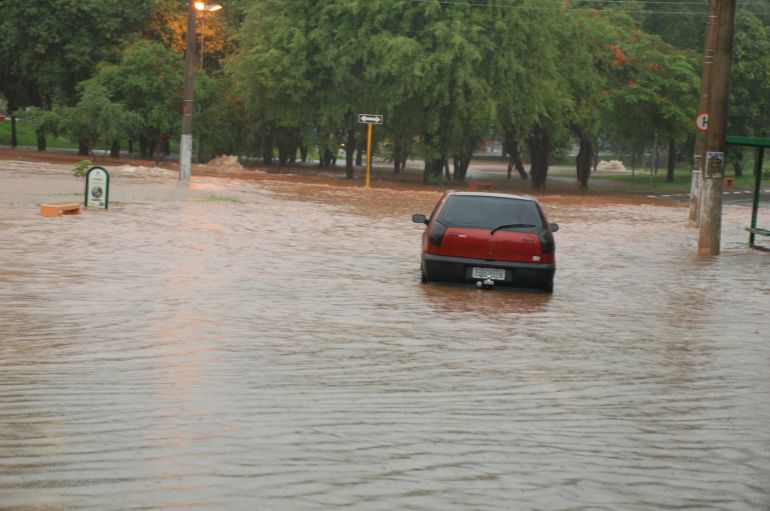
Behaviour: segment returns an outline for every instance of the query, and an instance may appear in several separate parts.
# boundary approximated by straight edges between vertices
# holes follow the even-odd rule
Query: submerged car
[[[422,240],[421,273],[423,282],[442,282],[475,284],[481,287],[505,286],[538,289],[549,293],[553,291],[555,268],[555,246],[553,234],[559,228],[557,224],[549,224],[539,203],[533,197],[493,193],[448,191],[442,196],[429,218],[422,214],[412,215],[413,222],[427,225]]]

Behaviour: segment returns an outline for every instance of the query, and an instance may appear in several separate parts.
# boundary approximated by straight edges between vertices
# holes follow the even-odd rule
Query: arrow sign
[[[365,124],[375,124],[379,125],[383,123],[383,116],[378,114],[358,114],[358,122]]]

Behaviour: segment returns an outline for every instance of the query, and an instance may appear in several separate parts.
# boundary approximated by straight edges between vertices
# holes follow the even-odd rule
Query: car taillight
[[[539,240],[540,238],[541,253],[542,255],[553,254],[555,251],[555,244],[553,236],[550,231],[545,231],[540,233]]]
[[[437,221],[436,221],[430,229],[428,237],[431,245],[436,247],[440,247],[446,230],[446,226]]]

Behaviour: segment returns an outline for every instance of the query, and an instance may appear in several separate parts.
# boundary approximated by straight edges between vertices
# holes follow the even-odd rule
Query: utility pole
[[[191,172],[192,142],[192,125],[194,90],[194,72],[195,36],[195,12],[192,0],[188,0],[187,4],[187,24],[185,66],[184,99],[182,130],[180,145],[180,168],[179,181],[186,182],[190,180]]]
[[[704,169],[699,220],[698,255],[707,256],[719,255],[720,251],[723,179],[724,175],[727,119],[729,99],[729,86],[732,56],[736,9],[736,0],[719,0],[717,12],[718,20],[718,35],[711,79],[711,91],[709,103],[709,119],[705,150],[706,154]]]
[[[719,27],[717,11],[719,0],[708,0],[708,15],[705,39],[699,101],[698,107],[697,130],[694,147],[693,163],[689,209],[689,222],[691,226],[699,226],[700,198],[705,160],[704,150],[709,119],[708,113],[712,71]]]

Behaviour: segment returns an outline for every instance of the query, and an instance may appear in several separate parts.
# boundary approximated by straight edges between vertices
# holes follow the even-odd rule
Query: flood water
[[[459,510],[769,510],[770,499],[770,254],[747,248],[748,207],[725,207],[721,257],[701,260],[694,255],[698,231],[687,227],[686,203],[544,196],[542,202],[551,222],[559,222],[554,295],[419,284],[420,226],[410,223],[411,213],[429,213],[441,192],[374,190],[273,180],[249,181],[195,177],[188,188],[165,176],[113,175],[110,211],[47,219],[36,214],[40,202],[78,202],[83,186],[62,167],[3,162],[0,171],[0,509]]]

